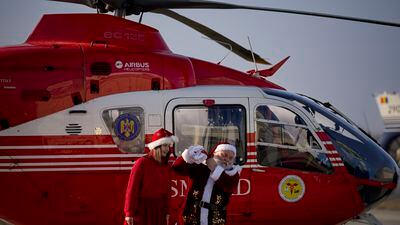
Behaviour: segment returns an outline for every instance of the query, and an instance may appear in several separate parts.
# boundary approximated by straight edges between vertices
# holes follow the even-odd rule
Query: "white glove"
[[[187,150],[186,148],[182,154],[183,159],[188,163],[190,164],[194,163],[199,164],[203,162],[207,159],[207,155],[203,146],[198,145],[194,146],[190,146]]]
[[[126,220],[127,225],[134,225],[133,218],[134,217],[125,217],[125,222]]]

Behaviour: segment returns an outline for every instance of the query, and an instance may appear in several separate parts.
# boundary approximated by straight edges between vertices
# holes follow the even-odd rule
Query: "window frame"
[[[244,117],[244,135],[243,154],[244,158],[243,161],[239,161],[238,165],[245,165],[247,161],[247,152],[248,154],[247,142],[248,124],[247,107],[241,104],[221,103],[217,103],[212,106],[236,106],[243,109]],[[211,108],[209,107],[208,107],[203,104],[178,104],[173,107],[171,111],[172,119],[172,131],[175,131],[176,126],[175,125],[175,112],[177,108],[188,107],[192,107]],[[176,151],[176,146],[174,145],[173,149],[173,153],[175,157],[177,156]]]
[[[295,150],[299,152],[317,153],[325,155],[329,162],[328,167],[324,166],[329,171],[328,174],[333,173],[334,169],[332,163],[329,159],[328,152],[325,148],[323,144],[316,134],[316,133],[320,128],[316,126],[314,122],[303,110],[296,107],[291,104],[287,103],[282,99],[276,97],[272,98],[268,98],[262,99],[256,99],[254,100],[251,108],[253,109],[253,118],[251,118],[255,135],[255,139],[254,143],[256,156],[258,155],[257,146],[267,146],[279,148],[285,148],[291,150]],[[271,143],[259,142],[257,140],[257,121],[262,122],[281,125],[286,126],[290,126],[304,128],[308,130],[312,134],[313,138],[318,144],[321,149],[310,148],[309,149],[305,148],[302,149],[295,146],[275,144]],[[290,111],[301,117],[301,118],[305,123],[307,125],[284,122],[280,122],[275,120],[259,119],[257,117],[257,108],[261,106],[271,106],[280,107]],[[323,172],[303,170],[301,169],[296,169],[288,167],[270,166],[264,166],[259,163],[258,159],[256,159],[257,166],[264,167],[270,167],[286,169],[291,169],[306,172],[323,173]]]
[[[121,153],[136,154],[145,154],[145,149],[146,145],[145,141],[146,131],[145,133],[146,127],[146,117],[145,108],[141,106],[137,105],[132,105],[134,106],[124,106],[118,107],[118,106],[106,108],[104,108],[100,110],[100,117],[102,122],[104,126],[109,132],[112,139],[118,149]],[[118,117],[111,121],[111,127],[108,125],[106,120],[103,115],[106,111],[117,110],[120,112],[122,110],[128,110],[130,109],[135,110],[139,110],[141,114],[139,115],[135,115],[137,118],[140,124],[139,133],[132,141],[137,140],[135,139],[140,138],[141,145],[137,147],[140,151],[141,152],[133,151],[126,151],[121,148],[119,144],[119,143],[116,142],[116,137],[120,141],[124,141],[117,137],[114,130],[115,129],[114,124],[116,119],[120,116],[124,114],[126,114],[126,112],[118,115]]]

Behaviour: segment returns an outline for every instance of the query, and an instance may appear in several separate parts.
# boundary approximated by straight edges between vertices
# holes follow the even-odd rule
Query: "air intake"
[[[6,129],[10,127],[9,121],[5,119],[1,119],[0,117],[0,131]]]
[[[81,133],[82,132],[82,128],[81,125],[77,124],[68,124],[65,129],[66,133],[70,135],[77,135]]]

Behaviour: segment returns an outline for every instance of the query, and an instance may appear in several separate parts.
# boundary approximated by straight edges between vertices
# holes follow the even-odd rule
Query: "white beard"
[[[214,158],[215,162],[216,160],[217,165],[221,166],[222,167],[226,170],[228,170],[232,169],[233,165],[233,162],[225,162],[217,158]]]

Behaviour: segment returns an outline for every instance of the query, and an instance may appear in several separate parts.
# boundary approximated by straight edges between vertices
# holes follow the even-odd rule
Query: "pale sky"
[[[302,16],[245,10],[176,10],[181,14],[204,24],[248,48],[247,36],[250,37],[254,51],[274,64],[287,56],[291,56],[290,60],[270,80],[290,91],[306,94],[322,101],[329,101],[362,127],[368,129],[366,124],[375,136],[384,130],[373,95],[385,91],[400,91],[400,28]],[[0,0],[0,46],[19,44],[24,42],[43,14],[62,13],[96,13],[93,9],[80,5],[39,0]],[[279,7],[298,10],[311,11],[395,22],[400,23],[400,0],[394,0],[251,0],[232,0],[224,2],[270,7]],[[202,38],[202,35],[180,23],[161,15],[146,13],[142,22],[159,30],[172,51],[176,53],[217,63],[228,51],[209,40]],[[242,71],[253,69],[254,65],[231,54],[221,64]],[[130,16],[126,19],[137,21],[138,17]],[[262,69],[267,67],[258,65]]]

